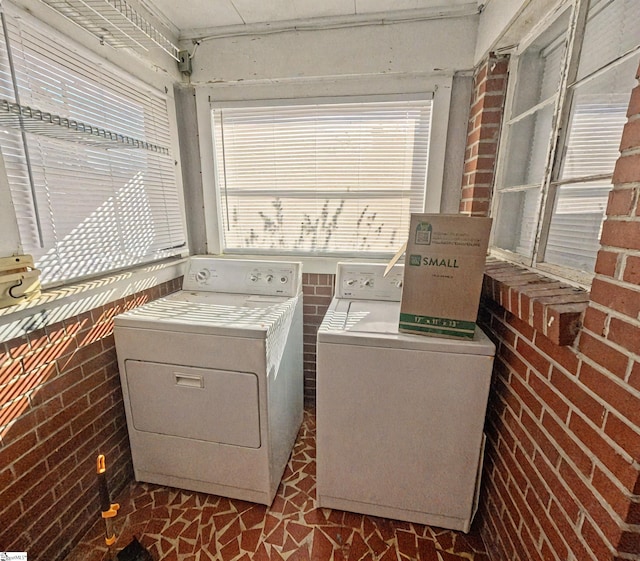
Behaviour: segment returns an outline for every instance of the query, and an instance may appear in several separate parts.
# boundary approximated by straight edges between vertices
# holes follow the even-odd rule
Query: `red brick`
[[[21,396],[13,402],[0,408],[0,427],[6,426],[16,420],[28,410],[29,404],[28,398],[24,396]]]
[[[479,171],[492,172],[495,164],[495,158],[487,157],[478,157],[465,163],[464,170],[465,173]]]
[[[567,375],[554,367],[551,377],[551,384],[579,411],[589,418],[595,425],[601,425],[605,412],[604,406],[586,392],[583,385],[579,383],[576,377]]]
[[[624,281],[638,285],[640,285],[640,257],[629,255],[626,258],[625,265],[623,273],[623,279]]]
[[[634,207],[635,189],[614,189],[609,193],[608,202],[606,213],[607,216],[631,216]]]
[[[637,325],[620,319],[616,317],[612,317],[610,321],[609,330],[607,337],[607,339],[621,346],[635,354],[640,354],[640,329]]]
[[[617,285],[600,278],[595,278],[592,283],[591,290],[591,300],[635,319],[640,313],[640,291],[631,289]]]
[[[640,85],[635,87],[632,91],[631,97],[627,113],[627,117],[632,117],[632,116],[640,114]]]
[[[538,372],[544,377],[548,377],[551,366],[549,362],[544,356],[540,354],[536,348],[531,346],[522,339],[518,338],[516,345],[516,351]]]
[[[630,375],[628,381],[630,386],[635,389],[640,391],[640,362],[635,361],[632,366]]]
[[[482,187],[475,186],[463,189],[461,195],[463,200],[474,199],[489,199],[491,194],[491,189],[488,187]]]
[[[579,361],[576,351],[572,348],[558,345],[542,334],[536,333],[535,344],[547,357],[556,362],[561,367],[572,373],[576,373]]]
[[[602,496],[605,503],[609,505],[620,518],[624,519],[628,514],[630,510],[630,494],[626,493],[619,489],[618,485],[602,470],[597,466],[595,466],[592,478],[592,483],[594,490]]]
[[[530,436],[536,447],[541,451],[551,464],[555,465],[558,461],[560,457],[560,451],[553,441],[549,439],[549,438],[543,430],[539,420],[532,417],[524,410],[521,414],[521,423]]]
[[[26,354],[30,349],[29,339],[25,336],[16,338],[5,343],[7,350],[8,348],[9,353],[12,358],[20,358]]]
[[[524,384],[519,378],[513,377],[510,383],[513,390],[519,397],[522,402],[533,414],[537,418],[541,415],[542,409],[542,405],[533,392],[529,389],[528,385]]]
[[[567,516],[570,520],[575,521],[577,520],[580,510],[573,497],[568,492],[555,469],[551,467],[546,459],[543,455],[538,454],[534,460],[535,466],[540,473],[542,478],[549,490],[552,499],[551,503],[558,501],[562,506],[564,513],[563,517]],[[546,532],[546,528],[542,529]]]
[[[484,186],[490,187],[492,185],[494,173],[493,172],[481,171],[476,171],[470,174],[471,180],[469,184],[475,186],[479,185]]]
[[[593,487],[584,476],[576,472],[568,462],[562,460],[560,466],[560,475],[564,481],[569,487],[591,519],[595,521],[600,529],[613,539],[620,532],[620,528],[614,519],[602,503],[599,497],[595,495]]]
[[[637,471],[633,468],[632,461],[624,458],[601,436],[601,434],[578,416],[572,414],[569,423],[569,427],[580,441],[588,448],[594,458],[598,458],[615,476],[625,488],[630,489],[636,486],[638,480]]]
[[[613,348],[606,342],[592,336],[584,330],[581,334],[579,348],[581,352],[610,372],[622,379],[626,374],[628,359],[627,355]]]
[[[614,412],[610,411],[607,416],[604,432],[608,436],[626,452],[634,458],[640,458],[640,429],[636,426],[631,425],[617,416]]]
[[[640,502],[636,500],[637,501],[630,502],[629,507],[626,518],[626,522],[629,524],[636,525],[640,524]]]
[[[629,221],[613,220],[607,219],[604,223],[601,238],[601,244],[605,246],[611,246],[626,249],[640,249],[640,221]],[[636,165],[640,167],[640,153]],[[640,171],[638,171],[638,176],[636,181],[640,181]]]
[[[600,310],[591,306],[589,306],[586,311],[583,322],[583,327],[586,329],[599,336],[604,336],[605,332],[608,315]]]
[[[560,448],[576,466],[586,479],[590,476],[593,465],[591,457],[586,453],[582,449],[569,432],[566,425],[559,423],[549,414],[545,413],[543,420],[543,425],[558,444]]]
[[[618,258],[621,255],[618,253],[601,249],[598,253],[595,269],[595,273],[613,277],[615,277]]]
[[[567,346],[572,345],[579,332],[582,325],[582,319],[587,306],[587,302],[578,302],[574,303],[568,303],[547,305],[545,311],[544,334],[555,343],[561,346]]]
[[[2,464],[7,466],[11,465],[30,450],[36,446],[37,442],[37,438],[35,432],[30,432],[15,441],[11,445],[5,446],[2,450]]]
[[[569,407],[565,401],[560,396],[560,395],[553,386],[550,386],[548,381],[544,380],[535,371],[531,371],[529,378],[529,384],[534,393],[538,396],[545,407],[551,409],[560,419],[565,420],[567,419],[569,411]]]
[[[586,386],[614,409],[621,414],[633,424],[640,427],[640,401],[635,395],[630,387],[624,383],[613,379],[587,364],[583,363],[580,368],[579,376],[579,380]]]
[[[5,364],[0,371],[0,403],[5,403],[9,400],[5,397],[3,385],[9,383],[12,379],[16,378],[24,373],[22,361],[18,359],[19,360],[14,360]]]
[[[634,555],[640,553],[640,532],[628,530],[623,532],[617,545],[618,552],[630,554]]]
[[[563,541],[573,554],[572,559],[583,560],[587,560],[590,556],[582,540],[577,534],[575,524],[567,519],[567,515],[563,510],[565,505],[563,502],[552,500],[549,511],[550,517],[558,528]],[[569,554],[565,553],[560,555],[559,559],[567,559]]]
[[[620,152],[640,146],[640,119],[635,119],[637,120],[627,122],[624,128],[620,145]]]
[[[617,160],[613,175],[612,181],[614,185],[636,182],[640,181],[640,154],[626,154],[628,155],[623,155]]]
[[[610,543],[605,542],[599,533],[589,519],[586,519],[582,526],[581,533],[593,555],[598,559],[610,559],[614,552],[613,548]]]
[[[526,364],[522,361],[520,357],[509,349],[503,348],[501,351],[499,358],[503,360],[508,366],[522,378],[526,378],[527,368]]]

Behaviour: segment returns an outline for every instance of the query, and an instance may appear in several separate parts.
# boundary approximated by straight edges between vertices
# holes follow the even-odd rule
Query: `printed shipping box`
[[[491,218],[436,214],[412,214],[409,237],[405,257],[405,267],[399,331],[434,336],[457,338],[473,338],[477,317],[491,223]]]

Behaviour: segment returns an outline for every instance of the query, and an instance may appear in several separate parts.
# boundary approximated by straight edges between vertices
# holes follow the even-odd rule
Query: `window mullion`
[[[567,49],[559,87],[559,93],[554,110],[554,120],[543,180],[537,231],[533,252],[532,261],[535,266],[544,259],[544,255],[548,238],[550,225],[557,193],[557,186],[554,182],[558,176],[567,134],[571,105],[571,94],[566,86],[576,80],[588,12],[589,0],[576,0],[567,39]]]

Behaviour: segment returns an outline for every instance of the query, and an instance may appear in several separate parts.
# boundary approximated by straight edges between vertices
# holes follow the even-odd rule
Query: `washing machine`
[[[302,421],[303,404],[302,320],[301,267],[300,263],[223,259],[200,256],[189,259],[182,290],[114,317],[114,334],[135,476],[136,480],[219,495],[269,505],[273,500]]]
[[[436,526],[468,532],[477,506],[484,444],[483,431],[495,346],[478,327],[472,340],[459,340],[398,333],[403,265],[397,265],[385,276],[385,266],[379,264],[339,263],[336,276],[336,294],[319,329],[317,339],[317,498],[319,506]]]

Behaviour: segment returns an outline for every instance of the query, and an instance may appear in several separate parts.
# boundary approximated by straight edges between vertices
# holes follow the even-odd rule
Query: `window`
[[[4,13],[5,33],[0,38],[0,147],[5,163],[23,251],[32,254],[42,272],[42,282],[48,286],[179,254],[185,249],[184,226],[175,175],[175,163],[170,151],[169,121],[166,95],[143,85],[133,78],[125,78],[116,69],[83,54],[74,47],[28,23],[25,18],[15,18]]]
[[[295,104],[254,107],[214,107],[212,114],[215,157],[223,233],[223,250],[228,253],[262,253],[312,255],[390,255],[405,242],[411,212],[422,212],[424,208],[431,121],[431,99],[422,99],[384,100],[363,100],[328,103],[303,102]]]
[[[515,72],[512,76],[496,182],[494,245],[501,253],[518,261],[586,282],[593,273],[601,229],[628,104],[640,56],[640,4],[632,0],[576,0],[541,33],[521,47],[514,58]]]

